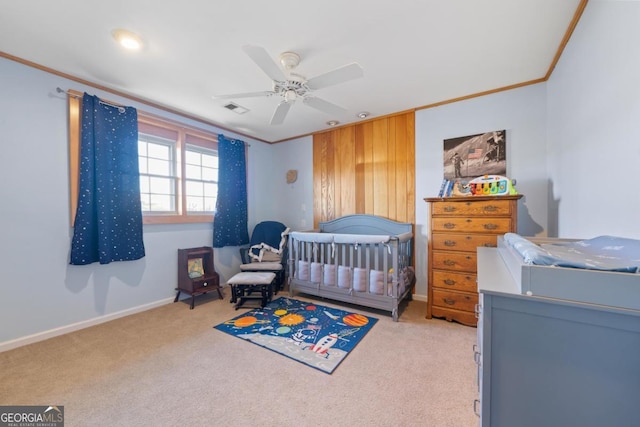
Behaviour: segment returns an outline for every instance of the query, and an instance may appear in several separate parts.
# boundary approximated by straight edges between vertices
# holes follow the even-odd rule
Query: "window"
[[[138,122],[138,141],[141,201],[145,223],[188,222],[205,222],[212,221],[216,202],[218,175],[217,135],[211,134],[157,118],[139,114]]]
[[[140,192],[144,224],[212,222],[217,197],[218,169],[217,135],[169,120],[138,111],[138,147],[140,178]],[[71,223],[73,224],[77,204],[80,127],[80,116],[81,93],[71,92],[80,98],[70,97],[70,131],[71,199]]]
[[[218,160],[217,153],[213,150],[208,149],[195,146],[187,145],[186,150],[185,164],[186,198],[186,208],[187,212],[213,212],[215,208],[217,196],[218,166]]]
[[[173,213],[177,212],[176,203],[176,184],[177,180],[176,165],[176,142],[145,134],[139,133],[138,140],[141,203],[143,212],[148,213]]]

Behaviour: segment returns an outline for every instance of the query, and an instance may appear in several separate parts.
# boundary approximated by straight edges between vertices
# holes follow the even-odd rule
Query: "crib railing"
[[[318,286],[328,286],[347,290],[351,293],[365,293],[388,296],[394,298],[399,297],[399,273],[409,266],[411,261],[411,235],[400,238],[393,236],[380,236],[379,242],[374,242],[375,238],[368,238],[327,233],[307,233],[293,232],[289,239],[289,278],[312,283]],[[362,239],[364,243],[356,240]]]

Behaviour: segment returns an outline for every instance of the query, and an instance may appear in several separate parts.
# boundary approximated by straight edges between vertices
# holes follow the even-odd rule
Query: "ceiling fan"
[[[260,67],[267,76],[273,80],[273,89],[269,91],[242,93],[213,96],[219,99],[230,99],[254,97],[263,97],[280,96],[281,100],[274,112],[270,122],[271,126],[282,124],[289,110],[295,101],[299,99],[306,105],[328,114],[335,116],[345,112],[344,108],[312,95],[313,91],[363,77],[363,70],[359,64],[352,63],[307,80],[305,77],[294,72],[300,61],[299,55],[292,52],[285,52],[280,55],[280,62],[285,69],[287,73],[282,70],[262,47],[248,45],[243,47],[244,52]]]

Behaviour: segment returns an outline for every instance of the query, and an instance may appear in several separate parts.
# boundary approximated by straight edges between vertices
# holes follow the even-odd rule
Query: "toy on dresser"
[[[484,175],[468,181],[459,179],[451,180],[444,179],[438,195],[438,197],[482,196],[493,196],[516,195],[518,194],[515,188],[516,181],[500,175]]]
[[[473,195],[491,195],[495,196],[512,195],[518,194],[514,187],[515,181],[503,176],[497,175],[485,175],[469,181],[468,185],[470,188],[470,193]]]

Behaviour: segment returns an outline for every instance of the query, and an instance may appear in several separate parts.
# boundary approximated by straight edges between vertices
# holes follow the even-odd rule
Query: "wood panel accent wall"
[[[415,112],[410,112],[344,127],[313,135],[313,156],[314,228],[320,222],[351,214],[371,214],[402,222],[415,223]]]

